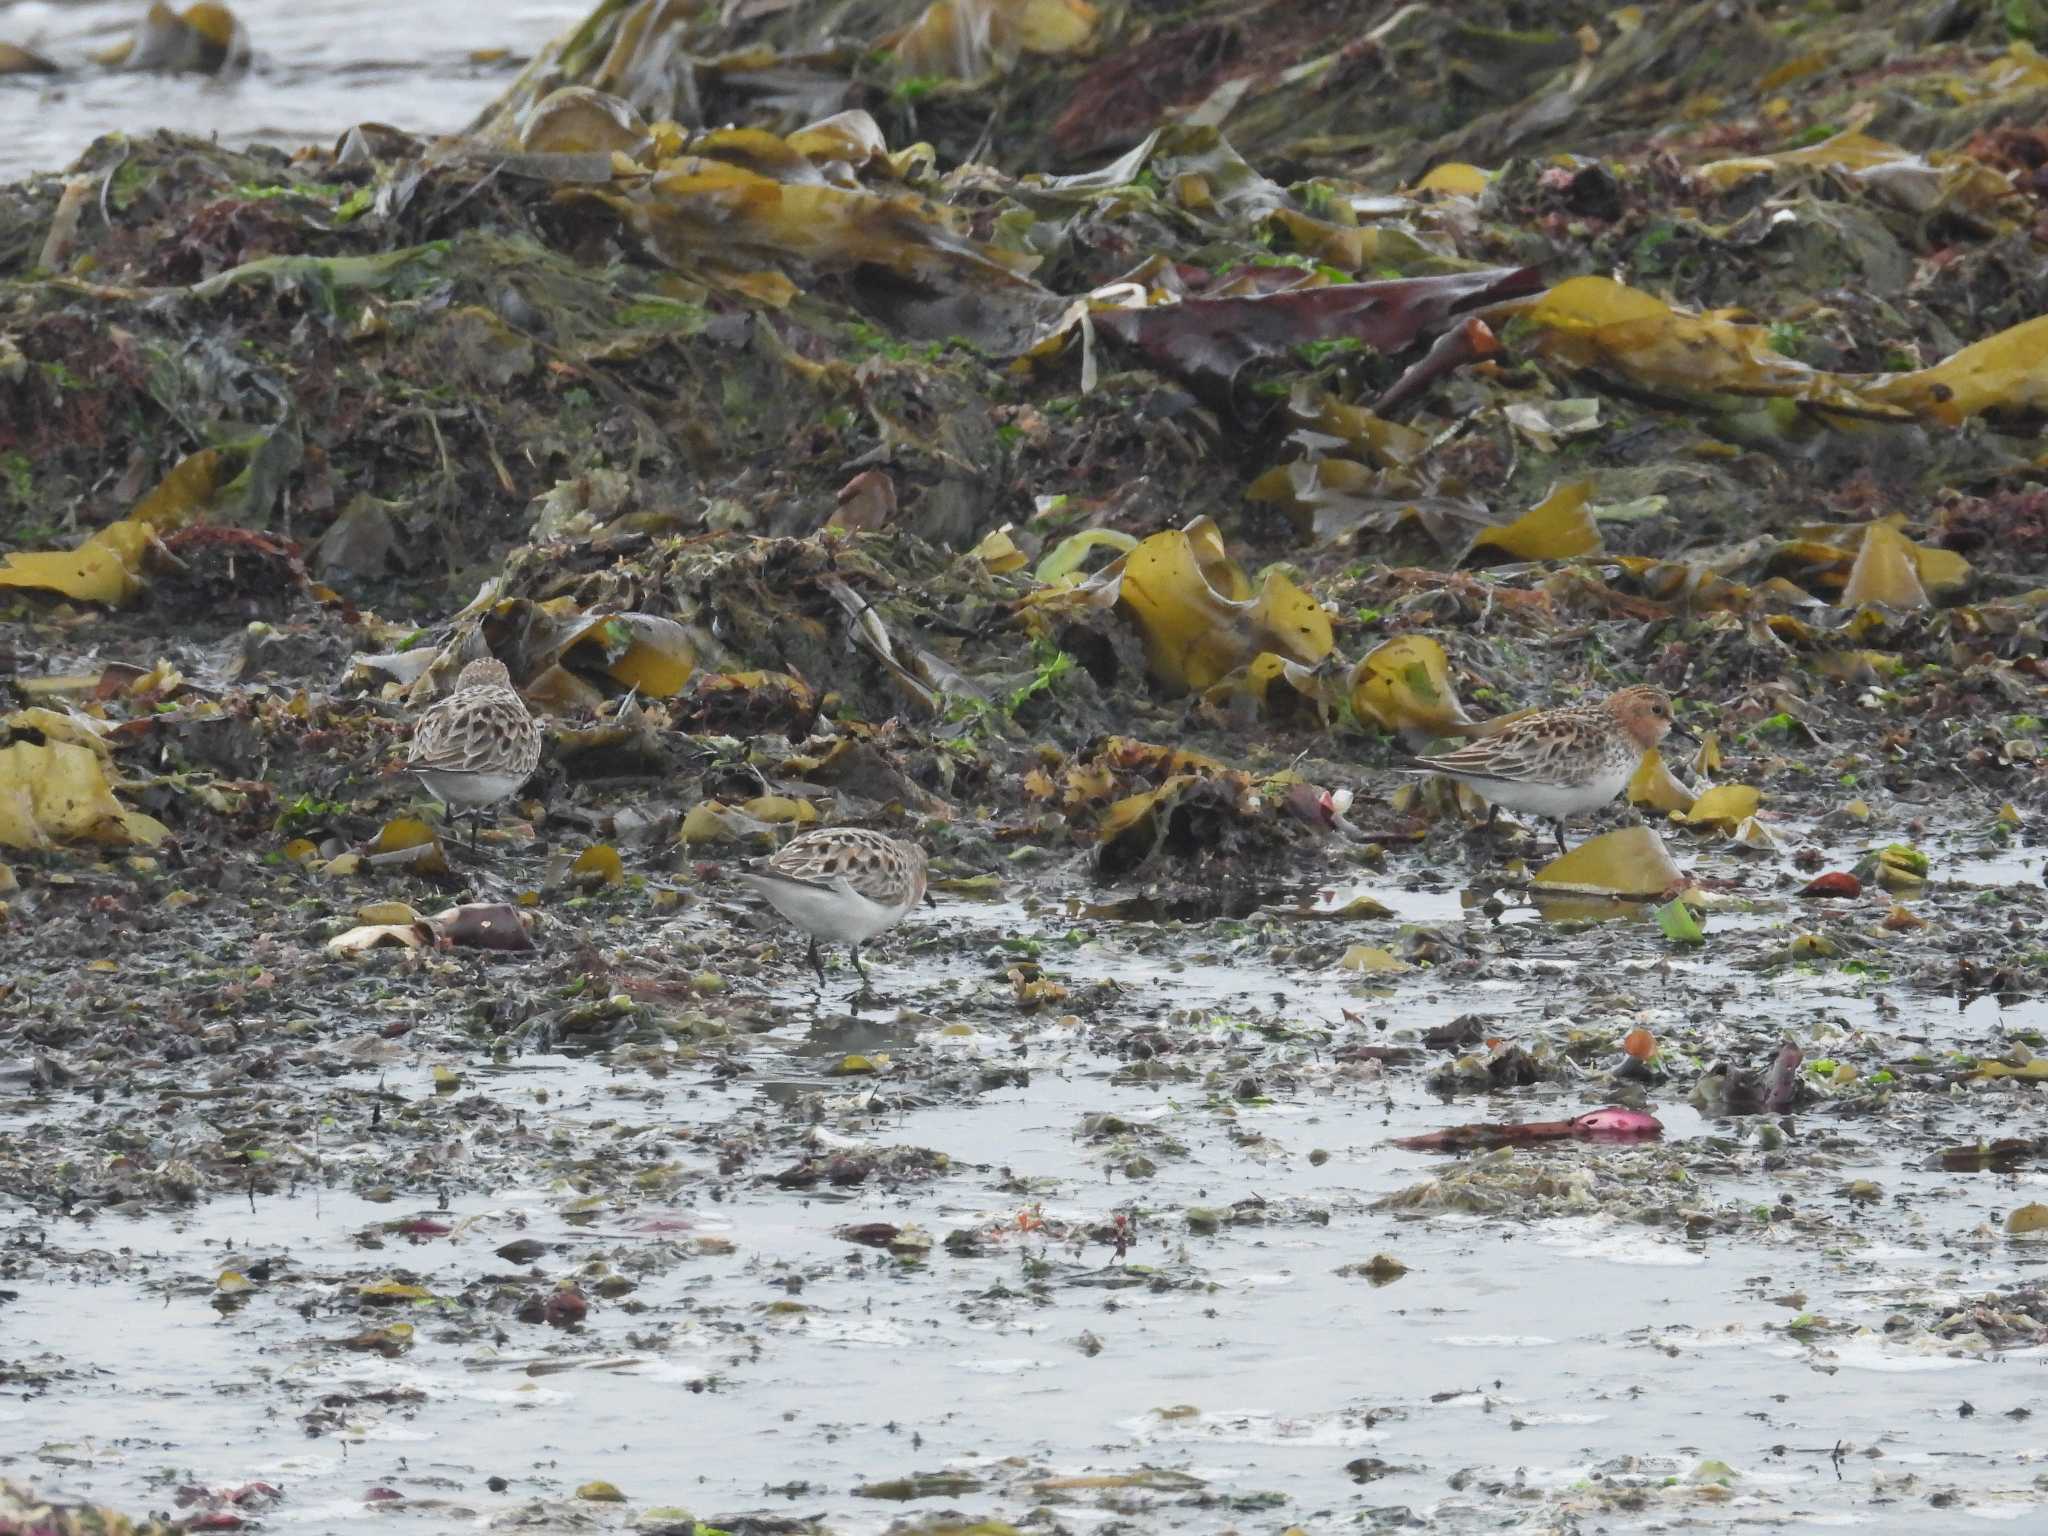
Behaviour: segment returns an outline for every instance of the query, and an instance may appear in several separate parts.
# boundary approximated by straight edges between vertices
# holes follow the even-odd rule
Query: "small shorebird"
[[[427,709],[418,719],[406,761],[428,790],[455,815],[465,806],[471,810],[471,849],[476,843],[476,811],[509,798],[533,775],[541,756],[542,732],[513,686],[506,666],[497,659],[486,658],[467,663],[458,679],[456,690]]]
[[[1594,811],[1623,790],[1648,751],[1674,732],[1690,740],[1690,734],[1675,724],[1670,698],[1659,688],[1641,685],[1621,689],[1594,703],[1541,711],[1505,724],[1497,731],[1442,755],[1413,759],[1408,771],[1441,773],[1471,788],[1488,800],[1491,814],[1499,807],[1543,817],[1552,823],[1560,853],[1566,851],[1564,824],[1567,817]]]
[[[926,895],[927,854],[918,844],[861,828],[839,827],[804,832],[768,858],[752,861],[736,878],[766,898],[781,914],[809,934],[809,957],[822,987],[826,979],[819,942],[847,943],[865,991],[867,975],[858,955],[861,944],[900,922]]]

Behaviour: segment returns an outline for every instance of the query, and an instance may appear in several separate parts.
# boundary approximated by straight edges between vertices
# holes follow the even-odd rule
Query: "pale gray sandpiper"
[[[804,832],[768,858],[753,861],[735,877],[767,899],[781,914],[809,935],[809,958],[823,986],[825,978],[820,942],[845,943],[865,988],[867,977],[858,952],[863,943],[900,922],[926,896],[927,854],[918,844],[861,828],[839,827]]]
[[[513,687],[507,667],[494,658],[468,662],[458,679],[456,690],[427,709],[418,719],[406,761],[428,790],[455,814],[465,807],[471,812],[471,847],[476,845],[476,811],[509,799],[533,774],[541,757],[542,731]]]

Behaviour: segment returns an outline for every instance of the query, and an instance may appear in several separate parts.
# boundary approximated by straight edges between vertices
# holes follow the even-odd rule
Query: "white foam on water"
[[[815,1342],[862,1347],[903,1348],[910,1346],[916,1337],[908,1327],[886,1319],[874,1318],[836,1318],[815,1314],[799,1314],[792,1320],[807,1338]]]
[[[1018,1375],[1051,1368],[1051,1362],[1027,1357],[1010,1357],[960,1361],[951,1362],[954,1368],[979,1374],[1006,1376]]]
[[[1560,1249],[1570,1256],[1626,1265],[1684,1268],[1705,1265],[1706,1254],[1656,1236],[1635,1223],[1624,1227],[1605,1217],[1568,1217],[1546,1223],[1534,1236],[1542,1246]]]
[[[1655,1348],[1671,1347],[1698,1350],[1715,1350],[1744,1347],[1756,1343],[1756,1337],[1739,1324],[1730,1324],[1718,1329],[1704,1332],[1694,1328],[1674,1327],[1660,1330],[1647,1336],[1643,1341]]]
[[[1126,1426],[1140,1442],[1193,1442],[1342,1449],[1368,1446],[1382,1442],[1387,1436],[1346,1415],[1332,1414],[1285,1416],[1262,1410],[1199,1415],[1165,1421],[1140,1419],[1126,1422]]]
[[[368,1425],[352,1432],[352,1437],[367,1442],[390,1443],[426,1443],[438,1438],[431,1432],[386,1421]]]
[[[1854,1337],[1831,1342],[1826,1353],[1843,1368],[1884,1373],[1922,1373],[1970,1369],[1987,1364],[1985,1358],[1978,1356],[1909,1352],[1877,1336]]]

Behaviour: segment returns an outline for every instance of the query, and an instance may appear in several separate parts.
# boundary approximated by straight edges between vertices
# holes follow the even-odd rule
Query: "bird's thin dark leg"
[[[817,975],[821,987],[825,985],[826,977],[820,946],[817,939],[814,935],[810,940],[809,947],[809,958],[812,966]]]
[[[468,814],[470,835],[469,842],[470,853],[475,854],[477,850],[480,827],[480,808],[472,808]]]
[[[850,955],[852,963],[860,979],[860,985],[849,1001],[849,1008],[857,1012],[861,1001],[874,995],[870,978],[860,958],[859,944],[850,945]]]
[[[1552,823],[1560,857],[1568,851],[1566,843],[1564,824],[1562,820],[1554,820]]]

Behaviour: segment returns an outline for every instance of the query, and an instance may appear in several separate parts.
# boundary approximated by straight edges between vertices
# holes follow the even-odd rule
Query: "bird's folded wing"
[[[1493,778],[1518,778],[1535,766],[1525,754],[1503,751],[1496,738],[1472,743],[1443,754],[1416,759],[1414,766],[1421,771],[1460,773]]]
[[[844,882],[839,876],[830,881],[814,879],[792,874],[763,862],[751,866],[738,872],[737,879],[756,882],[763,886],[777,885],[801,888],[821,892],[832,892]]]
[[[430,747],[426,751],[409,754],[407,761],[408,768],[443,773],[465,773],[474,774],[483,771],[473,759],[459,751]]]
[[[1402,766],[1408,771],[1430,773],[1453,772],[1488,772],[1487,760],[1467,762],[1459,760],[1464,749],[1456,749],[1444,754],[1416,758]]]

